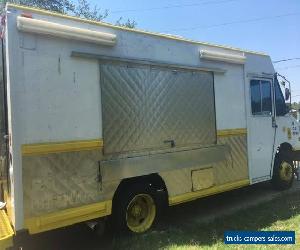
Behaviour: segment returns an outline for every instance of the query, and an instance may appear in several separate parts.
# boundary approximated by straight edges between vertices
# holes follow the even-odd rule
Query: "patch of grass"
[[[208,223],[199,222],[197,219],[197,211],[193,214],[185,214],[185,206],[180,209],[174,217],[175,221],[170,223],[165,219],[160,220],[160,224],[168,223],[167,225],[163,225],[164,229],[155,228],[151,231],[142,235],[136,235],[128,237],[123,236],[115,238],[113,244],[116,249],[171,249],[169,250],[186,249],[190,250],[199,249],[222,249],[226,248],[233,249],[277,249],[282,248],[293,249],[300,248],[300,194],[296,191],[295,193],[281,196],[273,200],[238,211],[231,215],[224,216],[216,219]],[[228,230],[245,230],[249,231],[272,230],[285,230],[296,231],[296,246],[288,245],[225,245],[223,242],[223,233]],[[187,216],[186,223],[181,219]],[[175,222],[179,216],[178,222]],[[196,218],[193,220],[193,215]]]

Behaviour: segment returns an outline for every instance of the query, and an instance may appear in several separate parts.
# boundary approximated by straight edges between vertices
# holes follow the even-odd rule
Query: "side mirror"
[[[289,88],[285,88],[285,99],[286,101],[289,100],[290,96],[290,92]]]

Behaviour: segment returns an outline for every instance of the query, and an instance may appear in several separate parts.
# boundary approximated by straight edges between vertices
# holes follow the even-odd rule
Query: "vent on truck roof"
[[[20,31],[38,34],[55,36],[56,37],[60,37],[68,39],[72,39],[77,40],[94,43],[103,45],[112,46],[116,45],[116,35],[114,34],[95,31],[74,27],[69,26],[47,21],[29,18],[21,16],[17,16],[17,27]]]
[[[239,64],[244,64],[246,59],[246,56],[243,54],[245,53],[239,54],[226,52],[222,52],[210,50],[200,50],[200,58],[217,61],[227,62]]]

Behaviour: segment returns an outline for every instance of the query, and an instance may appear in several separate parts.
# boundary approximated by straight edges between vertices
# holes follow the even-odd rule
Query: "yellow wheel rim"
[[[285,181],[290,181],[292,179],[293,175],[293,169],[292,165],[287,162],[283,161],[280,167],[280,169],[279,174],[281,179]]]
[[[156,212],[156,207],[154,202],[151,196],[147,194],[138,194],[132,199],[127,208],[126,215],[126,220],[128,228],[132,231],[137,233],[141,233],[144,232],[150,228],[155,218]]]

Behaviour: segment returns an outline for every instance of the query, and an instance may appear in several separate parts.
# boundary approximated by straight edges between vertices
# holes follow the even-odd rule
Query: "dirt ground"
[[[173,225],[179,227],[187,223],[197,223],[206,222],[225,215],[232,214],[241,209],[251,209],[251,206],[266,202],[285,194],[300,191],[300,181],[295,181],[293,187],[289,190],[281,192],[273,190],[269,183],[263,183],[216,195],[169,208],[164,217],[160,219],[158,223],[154,226],[153,231],[163,231]],[[55,250],[100,249],[114,249],[115,242],[123,239],[113,235],[113,233],[106,231],[103,237],[98,236],[84,223],[31,236],[23,246],[23,250],[51,250]]]

